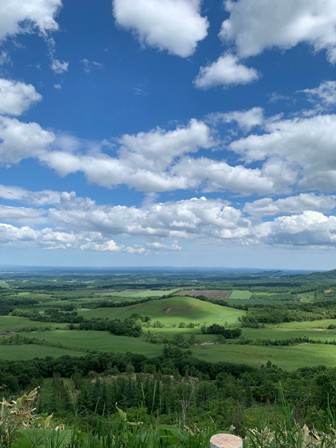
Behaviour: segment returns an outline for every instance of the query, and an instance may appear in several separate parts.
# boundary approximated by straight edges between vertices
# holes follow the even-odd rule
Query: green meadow
[[[245,314],[244,311],[218,305],[200,300],[192,297],[174,297],[147,302],[119,308],[82,309],[77,312],[86,319],[95,318],[124,319],[136,314],[148,316],[154,321],[157,320],[161,322],[165,325],[177,325],[182,322],[188,323],[188,322],[204,324],[220,323],[222,325],[234,326],[239,324],[238,318]]]
[[[296,322],[289,322],[276,325],[267,325],[264,327],[256,329],[252,328],[242,328],[242,337],[249,339],[255,340],[259,339],[264,340],[281,340],[297,338],[303,338],[305,337],[315,341],[336,341],[336,329],[328,329],[328,325],[335,325],[335,320],[330,319],[310,321]]]
[[[336,367],[336,346],[332,345],[318,344],[301,344],[293,346],[267,347],[261,346],[230,344],[214,344],[212,345],[204,345],[193,348],[192,351],[193,355],[205,361],[214,362],[225,362],[251,365],[252,366],[258,366],[265,364],[269,361],[283,369],[294,370],[301,367],[313,367],[319,366]]]
[[[120,353],[125,353],[127,352],[143,354],[147,356],[154,356],[159,355],[162,351],[162,344],[151,344],[143,339],[124,336],[116,336],[108,332],[100,331],[61,330],[55,330],[46,332],[22,333],[22,335],[29,337],[33,337],[40,340],[41,344],[52,345],[50,346],[58,345],[67,350],[79,350],[83,353],[85,351],[94,351]]]
[[[238,300],[249,300],[252,294],[249,290],[233,290],[229,296],[229,299]]]
[[[150,298],[154,297],[155,298],[159,298],[165,296],[174,294],[178,292],[181,288],[175,288],[166,290],[158,289],[160,290],[151,289],[139,290],[127,289],[119,291],[114,291],[112,290],[108,292],[102,293],[100,292],[96,294],[102,297],[107,296],[126,298],[128,299],[133,298],[137,299]]]
[[[78,357],[83,356],[83,352],[77,350],[67,349],[55,347],[51,347],[46,345],[26,344],[19,345],[0,345],[0,359],[10,360],[28,360],[36,358],[40,358],[51,357],[55,358],[60,357],[66,355]]]
[[[33,321],[28,318],[19,316],[13,316],[10,315],[6,316],[0,316],[0,335],[2,335],[14,332],[21,331],[27,328],[45,329],[50,328],[66,328],[66,324],[62,323],[46,322],[37,321]]]

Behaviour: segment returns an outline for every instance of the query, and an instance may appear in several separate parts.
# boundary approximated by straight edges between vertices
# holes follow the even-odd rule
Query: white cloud
[[[256,235],[259,241],[272,245],[315,246],[326,247],[335,246],[336,242],[336,216],[326,216],[320,212],[312,211],[304,211],[303,213],[290,216],[276,218],[273,222],[267,222],[259,225],[256,229]]]
[[[250,169],[241,165],[231,166],[225,162],[204,158],[192,159],[194,158],[185,158],[173,168],[173,173],[186,178],[186,182],[189,188],[202,187],[202,190],[208,192],[222,191],[224,190],[247,195],[254,193],[262,194],[274,192],[285,185],[280,176],[277,178],[265,175],[261,169]]]
[[[28,226],[18,227],[8,224],[0,223],[0,245],[9,244],[20,245],[21,242],[27,242],[36,240],[38,233],[33,229]]]
[[[223,40],[233,40],[240,57],[246,57],[261,54],[266,48],[278,47],[282,49],[289,49],[300,43],[306,43],[312,46],[315,51],[326,50],[328,59],[332,63],[336,62],[336,10],[334,0],[283,0],[279,1],[261,0],[239,0],[235,2],[227,0],[226,7],[230,14],[229,18],[223,22],[220,35]]]
[[[24,189],[19,187],[0,184],[0,199],[3,199],[15,202],[22,202],[26,204],[31,204],[36,206],[59,205],[66,208],[68,205],[86,207],[93,205],[93,201],[87,198],[78,197],[74,191],[65,191],[45,190],[33,191]]]
[[[312,193],[301,193],[301,194],[275,200],[266,197],[252,202],[246,203],[243,210],[254,216],[268,216],[284,214],[293,214],[302,213],[306,211],[310,211],[329,212],[336,207],[336,196],[317,195]]]
[[[336,187],[336,160],[335,156],[336,138],[336,115],[329,115],[325,114],[307,118],[299,118],[288,120],[269,121],[265,128],[267,133],[260,135],[251,135],[231,143],[230,148],[240,154],[248,163],[258,161],[266,161],[276,166],[280,163],[284,166],[282,170],[285,175],[290,168],[293,173],[293,181],[295,171],[298,177],[298,186],[302,189],[318,189],[333,192]]]
[[[51,68],[56,74],[60,74],[68,71],[69,66],[69,62],[65,61],[61,61],[57,59],[53,59],[51,63]]]
[[[187,57],[194,53],[198,42],[202,40],[206,37],[208,24],[207,19],[200,16],[200,0],[114,0],[113,5],[113,14],[118,24],[123,27],[134,32],[138,39],[144,44],[162,50],[167,50],[169,53],[183,57]]]
[[[237,56],[231,54],[227,54],[222,56],[215,62],[207,66],[201,68],[199,73],[194,82],[194,84],[197,88],[206,89],[217,86],[223,86],[243,84],[248,84],[255,81],[259,78],[258,72],[253,68],[249,68],[239,62],[239,60]]]
[[[107,252],[105,251],[111,252],[120,251],[121,249],[113,240],[109,240],[103,243],[97,243],[92,241],[88,243],[83,244],[79,247],[83,250],[87,250],[102,251]]]
[[[176,158],[188,153],[192,153],[196,152],[201,148],[210,148],[213,144],[209,127],[201,121],[195,120],[191,120],[187,126],[183,127],[178,127],[174,130],[170,131],[165,131],[159,128],[147,133],[141,132],[135,135],[125,135],[120,139],[121,149],[121,159],[131,159],[135,161],[138,168],[141,162],[142,169],[151,165],[156,171],[167,166]]]
[[[0,222],[14,223],[15,222],[22,222],[26,224],[29,223],[40,223],[45,221],[43,215],[45,214],[43,210],[36,209],[32,208],[22,207],[14,207],[10,206],[0,205]]]
[[[320,84],[317,88],[307,89],[302,90],[301,92],[305,93],[312,102],[320,102],[326,106],[332,106],[336,104],[336,81],[325,81]]]
[[[208,126],[198,120],[191,120],[187,126],[179,127],[171,131],[165,131],[161,129],[156,129],[146,133],[142,132],[135,135],[126,134],[119,139],[119,157],[111,157],[101,151],[97,150],[87,154],[81,154],[74,152],[56,151],[40,153],[39,159],[64,176],[74,172],[83,172],[90,181],[106,187],[111,187],[121,184],[126,184],[143,192],[154,192],[167,191],[175,189],[186,188],[188,184],[185,177],[170,174],[170,167],[176,159],[181,158],[184,154],[196,152],[201,148],[210,148],[214,143]],[[64,146],[64,142],[60,141],[59,147]]]
[[[79,233],[84,232],[99,232],[108,240],[118,235],[126,235],[130,237],[140,237],[155,238],[152,243],[156,241],[158,237],[163,238],[172,238],[177,249],[176,238],[240,238],[249,232],[249,223],[242,215],[240,211],[228,205],[225,201],[215,200],[207,200],[203,198],[195,198],[187,200],[154,204],[145,208],[140,208],[120,206],[105,206],[75,207],[64,209],[50,209],[49,218],[58,228],[75,230]],[[154,248],[159,250],[159,246],[155,244]],[[150,243],[147,248],[153,247]]]
[[[209,150],[216,144],[209,127],[205,123],[192,119],[187,126],[170,131],[155,129],[149,132],[141,132],[135,135],[126,134],[120,138],[117,156],[112,157],[102,151],[100,147],[92,144],[93,149],[83,153],[79,150],[85,143],[69,137],[58,136],[52,146],[59,149],[41,151],[37,154],[37,158],[62,176],[81,171],[90,182],[109,188],[124,184],[143,192],[150,193],[196,188],[209,192],[226,190],[247,195],[255,193],[264,194],[287,192],[297,179],[297,173],[292,164],[280,157],[267,160],[261,167],[247,167],[239,161],[231,166],[217,155],[216,159],[191,156],[202,149]],[[250,112],[246,111],[225,119],[236,119],[243,126],[248,127],[262,119],[262,111],[256,108]],[[222,158],[226,158],[228,154],[223,152]],[[233,142],[234,146],[240,142]]]
[[[0,164],[11,164],[20,162],[23,159],[30,157],[37,157],[40,152],[47,149],[52,142],[54,141],[55,137],[53,133],[44,130],[36,123],[24,123],[17,120],[17,119],[0,116]]]
[[[25,83],[7,79],[0,78],[0,114],[16,115],[16,116],[20,115],[26,111],[33,104],[41,100],[41,96],[35,89],[33,85]]]
[[[177,251],[181,250],[180,241],[211,245],[224,245],[228,242],[240,245],[257,245],[321,246],[328,247],[336,245],[336,218],[322,213],[332,209],[336,202],[336,197],[310,194],[305,194],[274,200],[267,198],[246,205],[243,212],[222,200],[202,197],[170,202],[151,204],[141,208],[121,206],[98,205],[88,198],[81,198],[65,192],[49,192],[50,197],[58,198],[53,207],[48,209],[45,202],[35,202],[35,208],[6,206],[0,207],[0,246],[37,247],[45,249],[76,249],[100,252],[121,252],[131,254],[144,254]],[[255,217],[283,213],[290,216],[280,216],[266,222],[255,221]],[[25,190],[19,189],[13,197],[24,196]],[[36,195],[43,193],[35,191]]]
[[[264,122],[263,108],[259,107],[254,107],[248,110],[238,111],[234,111],[226,113],[215,114],[214,119],[217,121],[222,121],[225,123],[229,123],[236,122],[241,129],[245,131],[249,131],[253,128],[257,126],[262,126]]]
[[[15,35],[21,33],[27,33],[32,31],[36,28],[43,34],[44,34],[50,31],[54,31],[58,29],[58,25],[55,18],[62,4],[62,0],[31,0],[27,1],[17,0],[9,0],[0,2],[0,41],[10,35]]]

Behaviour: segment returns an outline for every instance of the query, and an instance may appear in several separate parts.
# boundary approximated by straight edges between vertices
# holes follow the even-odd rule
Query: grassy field
[[[17,331],[21,331],[26,328],[37,328],[41,329],[46,328],[65,328],[68,324],[57,323],[53,323],[36,321],[32,321],[25,317],[15,316],[0,316],[0,334],[4,334],[13,332]]]
[[[335,324],[335,320],[327,319],[322,320],[299,322],[294,322],[284,323],[277,325],[267,325],[266,327],[257,329],[249,328],[242,328],[242,336],[248,339],[252,339],[253,340],[258,339],[281,340],[293,338],[307,337],[307,338],[318,341],[336,341],[336,329],[328,330],[327,327],[331,324]]]
[[[229,299],[242,300],[249,300],[252,294],[249,290],[233,290],[230,295],[229,298]]]
[[[218,323],[230,326],[239,324],[238,318],[244,315],[244,311],[239,310],[210,303],[191,297],[174,297],[170,298],[143,303],[121,308],[103,308],[91,310],[87,309],[79,310],[78,314],[86,318],[108,318],[113,319],[117,318],[124,319],[135,313],[149,316],[153,321],[157,320],[168,325],[176,324],[177,325],[181,322],[190,322],[204,324]]]
[[[125,353],[127,352],[143,354],[149,357],[159,355],[162,351],[163,346],[160,344],[152,344],[142,339],[123,336],[116,336],[109,333],[101,331],[55,330],[55,331],[28,333],[21,333],[26,336],[37,338],[46,343],[53,344],[59,344],[67,348],[75,351],[79,349],[85,350],[120,353]]]
[[[181,288],[173,288],[175,289],[163,290],[162,289],[154,290],[156,289],[137,290],[128,289],[120,291],[113,291],[113,290],[106,292],[102,293],[100,292],[96,294],[102,297],[105,296],[109,296],[127,298],[138,298],[157,297],[157,298],[173,294],[179,291]]]
[[[269,361],[284,369],[293,370],[302,367],[312,367],[320,365],[324,365],[328,367],[336,367],[336,346],[319,344],[302,344],[294,346],[284,347],[268,347],[245,345],[223,344],[215,344],[211,345],[198,346],[192,350],[194,356],[203,360],[211,362],[228,362],[245,364],[255,366],[259,366],[265,364]]]
[[[60,357],[65,355],[74,356],[82,356],[85,354],[83,352],[74,350],[66,350],[63,348],[52,347],[44,345],[26,344],[20,345],[0,345],[0,359],[11,360],[26,360],[36,358],[44,358],[48,356],[53,357]]]

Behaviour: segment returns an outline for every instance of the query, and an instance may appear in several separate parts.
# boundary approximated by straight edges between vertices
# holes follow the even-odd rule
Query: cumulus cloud
[[[331,212],[336,206],[336,196],[332,195],[328,196],[324,195],[319,195],[311,193],[301,193],[301,194],[284,198],[276,199],[276,200],[267,197],[254,201],[245,204],[244,210],[251,215],[259,217],[286,214],[294,214],[301,213],[308,211]]]
[[[42,98],[40,94],[36,91],[33,85],[25,83],[7,79],[0,78],[0,114],[5,114],[18,116],[25,112],[33,104],[41,100]]]
[[[113,5],[113,13],[117,23],[122,27],[132,31],[140,41],[143,44],[162,50],[167,50],[170,54],[186,57],[192,55],[196,49],[197,43],[206,37],[208,25],[207,19],[200,15],[200,0],[114,0]]]
[[[16,119],[2,116],[0,116],[0,164],[10,164],[17,163],[26,158],[31,157],[37,157],[40,152],[47,149],[54,140],[55,138],[54,134],[41,128],[37,123],[23,123]]]
[[[10,206],[0,205],[0,222],[15,223],[21,222],[26,223],[33,223],[37,224],[45,221],[44,216],[45,214],[43,210],[31,208],[23,207],[16,207]]]
[[[212,118],[216,121],[221,121],[225,123],[230,123],[234,122],[244,131],[248,132],[253,128],[258,126],[262,126],[264,122],[264,118],[263,109],[260,107],[254,107],[247,110],[237,111],[233,111],[226,113],[221,113],[213,115]]]
[[[249,68],[239,62],[238,57],[232,54],[227,54],[222,56],[215,62],[207,66],[201,67],[199,74],[194,81],[194,85],[198,88],[203,89],[208,89],[217,86],[223,86],[243,84],[248,84],[255,81],[259,78],[258,72],[253,68]]]
[[[148,164],[152,164],[155,169],[161,169],[167,166],[176,158],[188,153],[192,153],[196,152],[201,148],[210,148],[213,144],[209,127],[203,122],[196,120],[191,120],[187,126],[183,127],[178,127],[174,130],[170,131],[165,131],[161,129],[156,129],[147,133],[141,132],[135,135],[125,135],[120,139],[121,147],[121,159],[136,159],[138,168],[141,158],[142,167],[148,167]]]
[[[247,168],[242,165],[232,166],[225,162],[204,158],[192,159],[194,158],[186,158],[174,167],[173,172],[180,176],[185,175],[189,188],[202,186],[203,191],[208,192],[222,191],[224,190],[247,195],[254,193],[263,194],[273,192],[286,186],[285,181],[279,177],[265,175],[262,169],[254,168]]]
[[[221,38],[226,41],[233,41],[240,57],[253,56],[262,53],[266,48],[278,47],[282,49],[289,49],[301,43],[306,43],[312,46],[315,51],[326,50],[329,61],[335,64],[336,60],[336,12],[334,0],[284,0],[272,2],[268,0],[240,0],[236,1],[226,0],[226,7],[231,16],[223,22],[220,34]]]
[[[126,134],[119,139],[119,157],[112,157],[98,150],[92,153],[82,154],[74,152],[57,151],[45,152],[39,155],[39,159],[55,170],[61,175],[67,175],[74,172],[83,172],[90,181],[106,187],[111,187],[121,184],[126,184],[143,192],[154,192],[167,191],[175,189],[186,188],[188,184],[185,177],[173,175],[169,172],[171,164],[186,154],[196,152],[201,148],[209,148],[214,144],[209,127],[202,122],[192,119],[187,126],[179,127],[171,131],[165,131],[161,129],[156,129],[146,133],[142,132],[135,135]],[[59,145],[64,147],[64,141]]]
[[[29,0],[29,2],[19,0],[1,1],[0,4],[0,41],[9,36],[21,33],[27,33],[37,29],[40,33],[45,34],[50,31],[54,31],[58,29],[58,25],[55,19],[62,4],[62,0]]]
[[[239,238],[248,233],[249,222],[242,216],[240,211],[228,205],[225,201],[211,200],[202,197],[182,201],[153,204],[145,208],[140,208],[120,206],[106,206],[76,207],[65,209],[49,209],[49,218],[59,229],[74,228],[79,232],[99,232],[109,239],[118,235],[154,237],[154,242],[159,238],[172,238],[177,248],[176,238],[213,237],[224,238]],[[159,245],[155,244],[155,249],[159,249]]]
[[[66,191],[44,190],[33,191],[24,189],[19,187],[0,184],[0,198],[14,202],[20,202],[37,206],[54,205],[60,205],[65,208],[69,203],[72,206],[81,206],[85,207],[93,204],[92,199],[86,198],[78,197],[74,191]]]
[[[230,149],[238,153],[249,163],[257,161],[267,161],[275,166],[280,162],[297,173],[299,187],[309,189],[319,189],[332,192],[336,187],[336,161],[335,156],[336,134],[336,115],[325,114],[307,118],[298,118],[287,120],[269,121],[266,126],[267,133],[260,135],[256,134],[231,142]]]
[[[83,250],[89,250],[100,251],[107,252],[105,251],[111,252],[119,251],[122,249],[112,240],[108,240],[108,241],[101,243],[94,242],[92,241],[81,245],[80,248]]]
[[[279,199],[266,198],[246,204],[243,210],[236,208],[226,201],[201,197],[175,201],[154,203],[141,207],[98,205],[89,198],[78,197],[73,193],[50,191],[47,196],[54,198],[54,203],[47,206],[45,201],[34,203],[32,207],[0,206],[0,246],[33,247],[48,249],[75,249],[84,251],[111,252],[121,252],[131,254],[144,254],[177,251],[181,250],[181,241],[188,241],[191,245],[194,241],[219,245],[228,242],[243,245],[260,244],[264,245],[317,246],[334,246],[336,242],[336,217],[324,214],[336,207],[336,196],[305,194]],[[17,191],[11,190],[7,196],[13,201],[26,196],[21,188]],[[262,216],[279,215],[274,219],[261,222]],[[46,193],[42,191],[34,194],[42,196]]]
[[[259,225],[256,229],[256,235],[259,240],[267,244],[274,245],[314,246],[325,247],[336,245],[336,216],[326,216],[320,212],[312,211],[304,211],[303,213],[290,216],[282,216],[276,219],[272,222],[267,222]]]

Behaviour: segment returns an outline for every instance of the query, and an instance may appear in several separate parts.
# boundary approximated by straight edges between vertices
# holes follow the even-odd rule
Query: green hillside
[[[217,323],[230,325],[234,325],[238,324],[238,318],[242,316],[246,312],[206,302],[192,297],[181,296],[152,301],[120,308],[99,308],[91,310],[87,309],[82,309],[77,313],[86,319],[95,318],[124,319],[135,314],[148,316],[153,320],[158,320],[163,323],[172,324],[177,324],[181,322],[190,322],[204,324]]]

